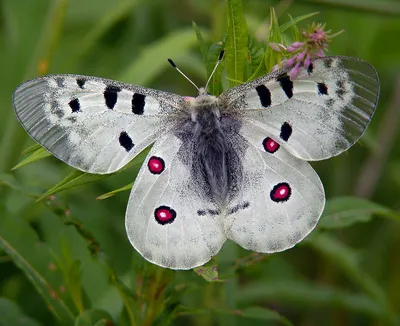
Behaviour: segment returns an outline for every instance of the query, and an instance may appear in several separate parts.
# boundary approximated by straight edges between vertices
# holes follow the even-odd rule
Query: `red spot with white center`
[[[280,145],[275,141],[272,138],[268,137],[263,140],[263,146],[266,152],[267,151],[269,153],[274,153],[279,149]]]
[[[274,187],[270,193],[270,199],[276,202],[284,202],[288,200],[290,198],[291,194],[291,188],[289,184],[284,182],[276,185]]]
[[[163,159],[159,157],[153,156],[149,159],[148,163],[148,167],[149,171],[153,174],[160,174],[164,171],[165,167],[165,163]]]
[[[173,222],[176,217],[176,211],[171,208],[167,206],[161,206],[157,208],[156,208],[154,212],[154,215],[157,222],[162,225],[168,224]]]

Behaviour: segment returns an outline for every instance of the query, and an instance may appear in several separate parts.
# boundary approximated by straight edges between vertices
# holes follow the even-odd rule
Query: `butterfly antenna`
[[[206,91],[208,86],[208,85],[211,80],[212,77],[219,65],[222,60],[222,59],[224,55],[225,50],[222,50],[219,55],[219,57],[213,70],[206,84],[205,89]]]
[[[172,59],[168,58],[168,62],[170,63],[173,68],[174,68],[184,77],[199,91],[199,87],[188,77],[179,69],[173,61]]]

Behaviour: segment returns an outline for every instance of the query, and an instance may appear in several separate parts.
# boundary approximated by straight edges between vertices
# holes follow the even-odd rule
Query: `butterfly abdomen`
[[[180,137],[184,142],[181,153],[185,160],[190,164],[191,176],[201,191],[201,195],[222,209],[228,206],[230,199],[232,199],[240,187],[240,182],[243,169],[239,157],[239,153],[244,143],[238,134],[240,127],[240,121],[229,115],[221,114],[221,108],[215,103],[206,103],[194,107],[194,112],[191,116],[191,121],[186,122],[179,132]]]

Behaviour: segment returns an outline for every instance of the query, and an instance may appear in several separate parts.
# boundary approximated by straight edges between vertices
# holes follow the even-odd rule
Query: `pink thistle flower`
[[[332,39],[342,33],[343,31],[333,34],[329,31],[324,30],[326,24],[320,24],[312,23],[307,29],[302,31],[301,35],[303,39],[302,42],[298,41],[294,42],[287,47],[281,44],[275,43],[269,43],[272,49],[278,52],[286,52],[286,59],[282,60],[279,64],[273,67],[273,71],[281,67],[292,68],[289,73],[292,78],[296,77],[301,67],[308,69],[313,58],[317,58],[324,57],[328,46]]]

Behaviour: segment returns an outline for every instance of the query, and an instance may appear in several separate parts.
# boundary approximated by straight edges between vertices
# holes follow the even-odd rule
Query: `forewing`
[[[282,251],[292,247],[310,233],[315,227],[324,208],[325,198],[323,186],[318,176],[308,162],[297,158],[290,154],[284,147],[280,146],[261,129],[245,122],[241,129],[241,135],[248,141],[248,146],[242,161],[244,174],[243,185],[242,189],[232,205],[228,210],[223,222],[226,236],[239,244],[244,248],[258,252],[267,253]]]
[[[297,77],[292,80],[288,74],[288,70],[281,70],[231,89],[221,95],[221,100],[228,102],[227,106],[232,110],[241,112],[253,125],[261,128],[295,156],[307,160],[321,160],[337,155],[346,150],[351,146],[361,137],[372,117],[377,104],[379,92],[379,81],[375,69],[367,63],[358,59],[346,57],[327,57],[313,60],[308,70],[300,68]]]
[[[159,134],[169,128],[170,118],[185,105],[185,100],[180,96],[168,93],[94,77],[74,75],[51,75],[33,79],[22,84],[14,91],[13,104],[18,118],[25,129],[36,141],[60,159],[70,165],[85,172],[96,173],[110,173],[121,168],[156,139]]]
[[[202,196],[198,192],[199,185],[193,180],[190,171],[190,153],[182,152],[182,142],[170,133],[167,136],[157,140],[147,157],[137,177],[130,195],[126,215],[126,230],[131,243],[138,252],[149,261],[158,265],[174,269],[189,269],[202,265],[218,252],[226,239],[221,224],[220,211]]]

